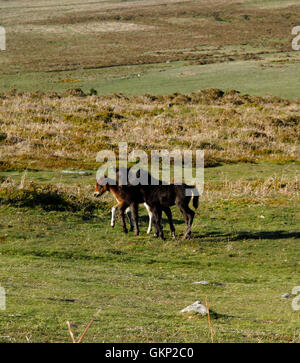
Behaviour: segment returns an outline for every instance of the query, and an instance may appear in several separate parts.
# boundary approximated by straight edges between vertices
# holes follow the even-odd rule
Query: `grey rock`
[[[204,280],[202,281],[198,281],[192,282],[195,284],[208,285],[209,283],[209,282]]]
[[[91,174],[89,172],[81,171],[64,170],[63,170],[62,173],[67,174],[75,174],[80,175],[84,175],[86,176]]]
[[[208,313],[208,311],[205,305],[200,302],[202,301],[196,301],[196,302],[188,306],[180,311],[181,313],[194,312],[203,316],[207,315]]]
[[[287,299],[291,297],[292,295],[288,293],[285,294],[280,297],[283,299]]]

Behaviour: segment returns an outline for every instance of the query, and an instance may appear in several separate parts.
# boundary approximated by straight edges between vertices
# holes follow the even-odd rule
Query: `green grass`
[[[91,98],[72,97],[55,101],[38,95],[10,96],[2,98],[2,170],[0,177],[12,179],[7,190],[1,184],[0,197],[0,285],[6,289],[7,309],[0,312],[0,342],[70,342],[66,321],[79,325],[74,334],[79,335],[98,308],[103,310],[85,337],[85,342],[211,342],[207,318],[194,315],[181,315],[179,311],[197,300],[208,300],[211,308],[215,342],[300,342],[300,313],[291,308],[292,298],[280,299],[299,284],[300,209],[298,180],[299,162],[287,162],[296,159],[298,112],[298,103],[249,101],[234,94],[231,101],[213,100],[207,92],[208,104],[188,104],[183,95],[161,101],[159,115],[146,96],[126,101],[117,97],[97,102]],[[141,20],[140,7],[118,7],[119,0],[114,0],[115,9],[109,9],[111,1],[89,2],[75,5],[73,0],[36,2],[33,7],[29,0],[2,4],[4,26],[7,30],[7,52],[0,52],[0,93],[14,88],[18,90],[63,92],[70,88],[82,88],[87,94],[93,88],[101,95],[112,93],[168,95],[176,91],[187,94],[206,88],[234,89],[258,96],[277,96],[292,99],[300,98],[299,54],[291,51],[291,24],[297,23],[296,12],[286,8],[299,2],[287,0],[242,1],[237,4],[208,5],[203,1],[168,4],[168,11],[156,1],[156,6],[146,7]],[[98,143],[97,149],[116,146],[120,135],[136,147],[147,149],[176,146],[193,147],[206,145],[211,153],[218,156],[219,148],[224,151],[220,160],[248,163],[223,165],[205,169],[205,191],[200,201],[193,227],[193,240],[182,241],[185,230],[182,216],[173,208],[177,239],[173,240],[164,219],[165,242],[146,235],[148,220],[144,207],[140,208],[141,236],[123,235],[119,220],[114,229],[110,228],[110,208],[115,202],[111,196],[104,196],[96,203],[92,196],[95,180],[95,169],[86,176],[63,174],[59,168],[94,168],[94,141]],[[87,32],[80,26],[97,20],[123,24],[151,25],[146,31],[122,32]],[[95,136],[94,131],[104,104],[113,106],[125,119],[113,118]],[[137,140],[142,124],[144,128],[144,141]],[[57,148],[68,153],[52,156]],[[208,285],[193,284],[201,280],[209,281]],[[72,128],[70,138],[60,139]],[[14,18],[23,17],[17,28]],[[279,153],[272,163],[269,155]],[[151,131],[163,130],[152,137]]]
[[[296,0],[252,0],[244,2],[244,5],[249,5],[261,8],[262,9],[272,9],[283,8],[288,7],[293,5],[297,5],[300,3]]]
[[[191,319],[177,314],[182,308],[198,299],[203,300],[207,296],[213,310],[221,316],[213,321],[216,341],[252,342],[257,341],[292,341],[299,338],[299,314],[291,309],[290,301],[281,300],[280,296],[299,284],[297,270],[299,265],[298,246],[299,242],[294,207],[290,206],[269,208],[252,205],[237,206],[228,202],[227,207],[217,205],[202,206],[194,227],[195,238],[189,242],[173,241],[160,242],[151,237],[123,236],[119,227],[110,231],[108,212],[88,221],[83,221],[80,216],[66,213],[47,213],[37,208],[35,211],[0,208],[3,239],[1,243],[1,256],[0,273],[2,284],[7,290],[7,310],[0,313],[1,333],[0,341],[14,340],[25,341],[25,336],[32,336],[32,341],[68,341],[65,321],[70,320],[82,328],[100,306],[104,310],[87,336],[87,341],[124,342],[202,342],[209,341],[207,319],[196,317]],[[222,286],[199,286],[192,283],[203,279],[213,282],[220,282]],[[183,226],[180,222],[176,228],[182,236]],[[141,227],[145,233],[146,225],[145,220]],[[265,220],[258,218],[263,212]]]
[[[147,221],[145,210],[141,207],[141,236],[124,235],[118,222],[114,230],[109,227],[110,211],[106,203],[92,215],[88,217],[81,213],[46,211],[40,208],[19,208],[1,205],[0,210],[0,282],[7,292],[7,311],[0,311],[0,341],[25,342],[27,337],[34,342],[66,342],[70,340],[67,330],[67,319],[79,326],[78,335],[99,307],[103,310],[86,336],[86,342],[210,342],[207,318],[178,314],[181,309],[197,300],[205,301],[206,296],[214,313],[213,322],[216,342],[300,342],[299,312],[292,311],[290,299],[281,299],[281,295],[292,291],[293,287],[299,286],[299,245],[300,231],[298,222],[300,214],[299,202],[297,198],[275,195],[264,199],[234,197],[201,201],[193,227],[194,238],[186,242],[181,239],[185,229],[182,218],[174,207],[174,217],[178,238],[173,241],[165,221],[166,241],[161,241],[146,235]],[[250,178],[266,178],[283,173],[288,177],[294,177],[297,172],[296,165],[252,164],[252,172],[246,173],[246,165],[229,165],[207,170],[206,178],[215,182],[225,177],[234,180]],[[55,181],[60,177],[59,173],[44,171],[29,175]],[[78,184],[93,184],[93,176],[77,177]],[[70,176],[63,176],[61,182],[68,185],[74,181]],[[205,286],[192,283],[205,279],[211,283]]]
[[[232,181],[236,181],[241,179],[246,180],[255,180],[257,179],[264,180],[271,177],[275,177],[279,178],[283,177],[292,178],[296,177],[299,173],[299,163],[291,163],[281,164],[266,162],[262,162],[258,163],[234,164],[221,165],[214,168],[205,168],[205,178],[211,182],[219,182],[225,179]],[[94,185],[95,179],[95,170],[85,170],[89,175],[84,175],[76,174],[76,170],[74,168],[74,174],[66,174],[61,171],[63,170],[44,170],[34,171],[30,170],[22,171],[1,171],[0,176],[18,181],[25,177],[25,180],[30,180],[40,184],[48,183],[53,184],[63,183],[65,185],[78,185],[82,186],[87,185]],[[66,169],[72,171],[73,169]]]
[[[296,82],[298,71],[298,62],[297,58],[283,62],[273,62],[269,55],[264,61],[240,61],[201,65],[190,65],[185,62],[176,62],[168,64],[163,64],[136,66],[128,66],[99,69],[79,70],[67,72],[51,72],[25,73],[17,75],[2,75],[0,82],[0,89],[4,91],[14,88],[21,90],[35,91],[37,90],[61,92],[69,88],[82,88],[87,94],[92,87],[97,90],[99,94],[120,93],[131,95],[148,93],[155,94],[169,94],[175,92],[188,93],[207,88],[219,88],[225,90],[235,89],[245,93],[263,96],[267,95],[289,98],[298,98],[300,90],[299,82]],[[73,82],[60,82],[63,80],[73,80]],[[276,61],[279,57],[273,57]]]

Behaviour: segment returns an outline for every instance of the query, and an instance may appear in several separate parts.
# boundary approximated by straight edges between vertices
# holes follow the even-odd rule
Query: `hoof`
[[[162,232],[161,234],[160,232],[159,237],[161,240],[165,240],[164,234]]]

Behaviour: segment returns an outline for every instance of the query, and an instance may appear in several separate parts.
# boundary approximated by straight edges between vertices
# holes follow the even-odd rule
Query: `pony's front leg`
[[[130,207],[128,207],[125,212],[129,222],[130,226],[130,231],[133,231],[134,227],[133,221],[131,215]]]
[[[118,205],[114,206],[113,206],[111,210],[111,227],[113,228],[115,225],[115,217],[116,211],[118,207]]]
[[[125,212],[128,207],[128,205],[126,204],[119,204],[118,207],[120,215],[121,221],[121,222],[123,229],[124,233],[127,234],[128,232],[126,225],[125,218]]]

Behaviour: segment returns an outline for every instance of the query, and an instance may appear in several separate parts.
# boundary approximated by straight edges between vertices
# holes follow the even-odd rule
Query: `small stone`
[[[198,281],[192,282],[195,284],[207,285],[210,283],[208,281],[202,280],[203,281]]]
[[[188,306],[180,311],[181,313],[194,312],[203,316],[207,315],[208,313],[208,311],[205,305],[202,304],[201,301],[196,301],[196,302]]]
[[[291,297],[292,295],[288,293],[285,294],[280,297],[283,299],[287,299]]]
[[[90,173],[85,171],[77,171],[67,170],[63,170],[62,173],[67,174],[74,174],[83,175],[87,176],[91,174]]]

